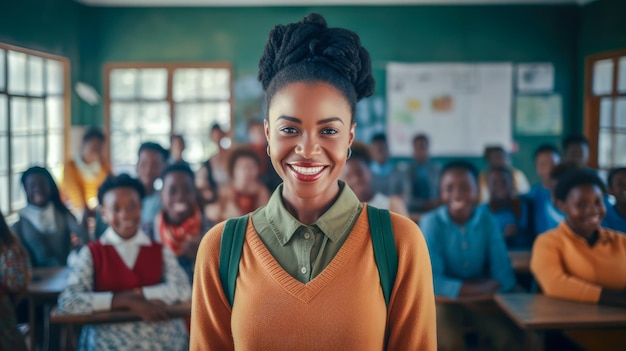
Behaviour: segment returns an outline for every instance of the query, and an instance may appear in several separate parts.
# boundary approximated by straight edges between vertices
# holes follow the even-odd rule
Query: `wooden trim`
[[[62,61],[67,61],[69,64],[69,60],[65,57],[57,55],[30,49],[3,43],[0,43],[0,49],[10,50],[44,58]]]

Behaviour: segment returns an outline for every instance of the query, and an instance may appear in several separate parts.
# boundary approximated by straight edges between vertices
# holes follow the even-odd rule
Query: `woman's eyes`
[[[334,128],[323,128],[320,132],[320,134],[325,135],[333,135],[338,133],[338,130]],[[280,129],[280,131],[286,134],[295,134],[299,132],[296,128],[292,127],[285,127]]]
[[[281,132],[288,134],[294,134],[298,132],[296,128],[290,127],[285,127],[281,129]]]
[[[335,129],[331,128],[324,128],[321,132],[321,134],[332,135],[337,133],[339,132]]]

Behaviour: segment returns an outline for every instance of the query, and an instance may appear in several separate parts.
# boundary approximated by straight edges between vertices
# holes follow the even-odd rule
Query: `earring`
[[[347,159],[351,159],[350,158],[352,154],[352,152],[351,148],[348,148],[347,157]]]
[[[268,145],[266,149],[266,154],[267,152],[268,157],[271,157],[270,152],[270,146]]]

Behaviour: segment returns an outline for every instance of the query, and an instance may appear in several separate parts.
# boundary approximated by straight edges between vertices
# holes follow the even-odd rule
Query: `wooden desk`
[[[43,350],[47,350],[49,342],[49,313],[51,306],[55,305],[58,295],[64,290],[67,285],[67,279],[69,275],[69,268],[65,267],[47,267],[45,268],[34,268],[32,272],[32,280],[27,289],[27,295],[29,310],[30,338],[30,346],[34,349],[36,340],[35,339],[36,330],[35,329],[35,309],[36,305],[41,304],[44,308],[43,323],[44,331]]]
[[[112,323],[128,322],[141,321],[140,317],[130,311],[116,311],[98,312],[90,314],[80,315],[71,315],[59,314],[55,307],[50,314],[50,319],[51,323],[66,324],[76,324],[80,325],[89,324]],[[170,319],[183,318],[188,318],[191,314],[191,302],[184,302],[174,305],[168,306],[165,308]]]
[[[498,305],[526,334],[525,349],[542,351],[545,347],[545,332],[549,330],[558,330],[585,329],[615,327],[626,327],[626,309],[599,305],[573,302],[551,298],[537,294],[505,294],[496,296],[495,300]]]
[[[513,268],[516,273],[530,273],[530,268],[531,250],[512,250],[508,252]]]

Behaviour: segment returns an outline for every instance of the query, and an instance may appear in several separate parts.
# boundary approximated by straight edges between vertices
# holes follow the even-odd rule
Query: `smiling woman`
[[[210,230],[200,245],[195,269],[191,331],[191,350],[274,349],[392,350],[401,349],[436,350],[434,297],[430,262],[424,238],[414,222],[391,213],[392,235],[397,251],[397,270],[388,302],[373,242],[386,233],[371,230],[367,211],[351,189],[338,179],[348,158],[355,133],[354,113],[357,100],[373,94],[374,87],[369,56],[355,33],[342,28],[328,28],[321,15],[311,14],[298,23],[274,26],[259,65],[259,77],[266,94],[267,108],[264,127],[268,145],[267,153],[283,182],[272,195],[267,204],[248,216],[233,300],[225,294],[220,277],[220,250],[222,236],[232,236],[223,223]]]

